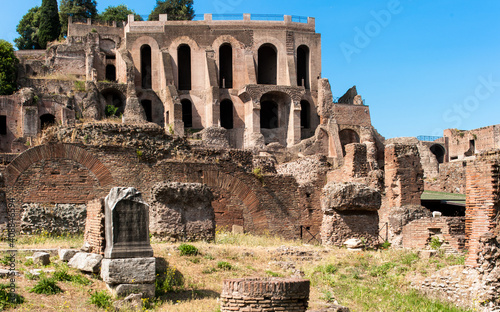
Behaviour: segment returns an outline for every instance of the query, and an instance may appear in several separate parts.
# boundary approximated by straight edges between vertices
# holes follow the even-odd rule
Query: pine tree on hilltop
[[[48,42],[52,41],[58,38],[60,34],[61,24],[60,26],[58,10],[57,0],[42,0],[42,4],[40,8],[40,13],[39,40],[39,45],[43,48],[45,48]]]
[[[168,14],[168,20],[192,20],[194,17],[193,0],[157,0],[156,6],[150,14],[148,18],[149,21],[158,20],[159,14]]]

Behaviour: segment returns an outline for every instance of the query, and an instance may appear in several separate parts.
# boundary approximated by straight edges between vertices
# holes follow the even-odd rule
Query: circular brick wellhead
[[[308,305],[310,286],[310,281],[302,279],[268,278],[243,278],[239,279],[228,279],[223,281],[223,289],[221,295],[222,303],[221,312],[248,311],[306,311]]]

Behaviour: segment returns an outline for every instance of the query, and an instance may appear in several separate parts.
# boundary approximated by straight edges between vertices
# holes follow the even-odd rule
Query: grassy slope
[[[167,283],[169,291],[150,303],[150,308],[155,311],[218,312],[220,304],[218,300],[224,278],[245,277],[291,276],[298,271],[302,271],[311,282],[310,308],[322,308],[329,302],[337,302],[348,307],[353,311],[468,311],[456,308],[451,305],[429,299],[410,289],[408,277],[416,275],[428,275],[440,268],[450,265],[463,263],[463,257],[441,255],[430,259],[420,259],[416,253],[399,250],[367,251],[353,252],[343,249],[304,245],[298,242],[288,241],[273,237],[259,237],[248,235],[235,235],[218,231],[215,244],[202,242],[191,243],[199,249],[200,255],[180,256],[177,247],[181,244],[153,243],[155,256],[164,258],[168,262],[169,272],[174,272]],[[89,289],[97,291],[106,289],[104,283],[96,277],[88,276],[93,285],[86,286],[71,282],[57,282],[64,292],[56,295],[38,295],[28,291],[38,281],[28,280],[25,275],[18,278],[18,293],[25,297],[25,302],[15,309],[21,311],[97,311],[101,310],[87,302],[90,298]],[[33,247],[33,241],[45,248],[61,246],[73,246],[81,241],[81,237],[77,239],[39,237],[28,239],[24,238],[18,248],[26,246]],[[35,266],[18,256],[17,269],[24,273]],[[288,250],[298,250],[306,252],[304,256],[285,255],[281,246],[287,246]],[[47,268],[58,269],[65,268],[64,264],[52,264]],[[71,268],[68,272],[73,275],[79,274]],[[6,283],[6,279],[0,281]]]

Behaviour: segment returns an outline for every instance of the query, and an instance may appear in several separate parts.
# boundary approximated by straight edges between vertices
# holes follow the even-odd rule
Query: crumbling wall
[[[201,184],[193,183],[161,182],[153,186],[150,210],[150,233],[154,236],[162,239],[167,238],[175,240],[205,240],[209,241],[215,239],[215,217],[213,208],[211,204],[213,197],[212,193],[209,188]]]
[[[466,169],[467,161],[455,161],[447,163],[443,163],[439,165],[439,172],[436,176],[429,178],[429,177],[424,180],[424,189],[430,191],[444,192],[451,193],[465,194],[466,179],[466,175],[465,173]]]
[[[368,246],[374,246],[378,241],[378,216],[377,211],[380,207],[381,200],[381,196],[379,192],[365,185],[357,183],[335,183],[331,182],[324,186],[321,201],[321,207],[324,214],[323,217],[321,235],[323,244],[340,246],[347,240],[351,238],[359,238],[365,241]]]
[[[500,125],[489,126],[467,131],[454,129],[448,129],[444,130],[444,136],[448,138],[449,144],[448,142],[450,160],[454,160],[456,159],[460,160],[465,158],[491,149],[500,147]]]
[[[498,207],[500,199],[498,190],[500,183],[500,152],[497,150],[483,153],[477,157],[475,161],[469,162],[466,168],[466,240],[467,238],[466,248],[469,252],[466,260],[466,264],[472,266],[477,266],[477,256],[479,245],[479,240],[482,235],[496,227],[496,219],[498,215]]]
[[[104,198],[97,198],[87,203],[87,216],[85,226],[84,240],[84,244],[87,248],[87,252],[99,254],[104,255],[104,251],[106,246],[105,235],[105,207]]]
[[[21,233],[27,234],[42,233],[50,232],[51,234],[72,233],[79,233],[84,232],[86,216],[86,204],[47,204],[31,203],[22,205],[22,213],[20,227]]]
[[[433,238],[435,237],[445,244],[443,247],[450,248],[455,251],[460,251],[464,249],[465,245],[465,217],[425,217],[412,221],[404,226],[402,232],[404,248],[426,249]]]
[[[402,227],[413,220],[426,216],[430,216],[430,212],[420,205],[420,198],[423,191],[423,170],[420,163],[420,158],[416,144],[389,143],[385,149],[385,196],[379,213],[380,221],[380,228],[388,226],[389,241],[395,245],[402,245],[402,239],[401,233]]]

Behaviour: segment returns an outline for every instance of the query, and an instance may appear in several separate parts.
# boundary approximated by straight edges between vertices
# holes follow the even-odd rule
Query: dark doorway
[[[182,101],[181,99],[182,109],[182,120],[184,123],[184,127],[186,128],[190,128],[193,126],[192,119],[192,105],[191,101],[187,99],[183,99]]]
[[[232,88],[232,46],[228,43],[224,43],[219,50],[219,80],[220,78],[219,84],[220,88],[225,88],[229,89]]]
[[[353,143],[360,143],[360,139],[358,134],[353,130],[349,129],[345,129],[341,131],[340,130],[339,136],[342,148],[343,154],[345,157],[345,145]]]
[[[125,98],[121,92],[113,88],[109,88],[102,91],[101,94],[106,100],[105,115],[106,117],[119,116],[124,113],[125,102]]]
[[[178,70],[179,90],[191,90],[191,56],[190,47],[185,44],[179,46],[178,51]]]
[[[260,127],[263,129],[271,129],[278,128],[279,125],[278,120],[278,105],[276,102],[272,101],[263,101],[262,103],[261,101],[260,123]]]
[[[110,81],[111,82],[116,82],[116,69],[114,65],[110,64],[109,63],[106,67],[106,80]]]
[[[444,147],[439,144],[435,144],[430,147],[430,151],[434,154],[438,163],[443,163],[444,161],[445,150]]]
[[[301,107],[301,118],[300,125],[301,123],[301,128],[309,129],[310,127],[310,105],[308,101],[304,100],[303,99],[300,103]]]
[[[220,113],[221,127],[225,128],[226,129],[233,129],[233,104],[231,100],[227,99],[221,102],[220,107]]]
[[[7,119],[5,115],[0,115],[0,135],[6,135],[7,133]]]
[[[148,122],[152,122],[152,101],[150,100],[142,100],[141,103],[145,112],[146,118]]]
[[[259,48],[258,53],[258,84],[264,84],[277,85],[277,54],[276,49],[273,45],[269,44],[264,44]]]
[[[56,119],[54,115],[50,114],[45,114],[40,117],[40,122],[41,128],[42,130],[55,124],[56,123]]]
[[[151,47],[148,45],[143,45],[141,48],[141,66],[142,84],[142,88],[145,89],[151,89],[152,87],[152,77],[151,60],[152,62],[151,53]]]
[[[298,47],[297,52],[297,85],[300,86],[304,86],[306,90],[310,88],[309,77],[309,49],[306,45],[302,45]]]

